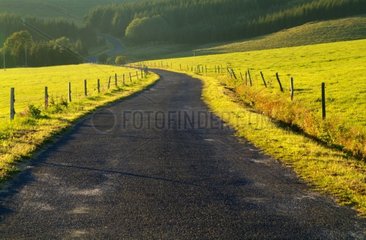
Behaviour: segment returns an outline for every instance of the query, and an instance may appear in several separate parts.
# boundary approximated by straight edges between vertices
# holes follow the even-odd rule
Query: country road
[[[234,136],[234,132],[209,112],[201,98],[202,83],[184,75],[157,70],[162,78],[155,86],[133,97],[116,103],[88,117],[32,160],[31,166],[14,180],[0,194],[0,239],[219,239],[366,239],[366,221],[358,218],[352,209],[337,206],[332,199],[314,192],[297,178],[291,170],[282,166],[278,162],[263,154],[251,144]]]

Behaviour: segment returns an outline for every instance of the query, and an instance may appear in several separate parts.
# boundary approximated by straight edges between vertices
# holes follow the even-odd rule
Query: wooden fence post
[[[233,68],[231,68],[231,71],[233,76],[236,81],[237,79],[237,77]]]
[[[71,86],[72,88],[71,82],[69,82],[68,87],[68,99],[71,104],[72,101],[72,90]]]
[[[108,91],[110,89],[111,81],[111,77],[110,75],[108,82]]]
[[[97,89],[99,95],[101,91],[100,86],[100,79],[98,79],[97,82]]]
[[[276,78],[278,82],[281,92],[284,92],[280,78],[278,73],[276,73]]]
[[[10,91],[10,120],[14,120],[15,114],[15,88],[11,88]]]
[[[129,73],[130,83],[132,83],[132,76],[130,72]]]
[[[232,72],[231,72],[229,67],[227,67],[227,71],[230,76],[231,80],[233,77],[232,76]]]
[[[45,105],[45,110],[47,110],[49,105],[49,99],[48,88],[46,85],[44,93],[45,95],[44,94],[45,98],[45,103],[44,101]]]
[[[264,86],[267,88],[267,84],[263,74],[262,71],[260,73]]]
[[[247,73],[248,71],[248,75],[250,86],[253,86],[252,78],[251,77],[250,71],[248,68]]]
[[[136,76],[137,80],[139,79],[139,75],[137,70],[136,72]]]
[[[123,85],[125,85],[125,74],[123,74]]]
[[[118,85],[118,76],[116,72],[115,74],[115,86],[117,89]]]
[[[293,101],[294,97],[294,90],[295,92],[294,87],[294,80],[292,76],[290,81],[291,87],[290,86],[291,95],[291,101]]]
[[[325,120],[326,118],[326,89],[325,91],[326,86],[324,82],[321,84],[322,100],[322,119]]]
[[[85,78],[84,83],[84,96],[87,97],[88,95],[87,81]]]

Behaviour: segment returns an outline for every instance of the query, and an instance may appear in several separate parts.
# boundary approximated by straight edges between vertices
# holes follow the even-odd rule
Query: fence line
[[[126,72],[121,75],[122,77],[121,88],[118,81],[120,79],[117,73],[114,74],[114,80],[115,89],[117,90],[135,83],[139,80],[146,79],[149,74],[149,70],[146,68],[140,70],[140,75],[138,70],[135,74],[128,72],[130,81],[128,85],[126,82]],[[13,86],[10,89],[10,119],[11,121],[15,119],[16,113],[15,108],[16,110],[16,90]],[[74,97],[78,99],[83,95],[80,91],[80,93],[78,97],[76,89],[73,89],[72,82],[66,82],[67,86],[67,101],[71,103],[75,100]],[[44,95],[43,100],[44,108],[47,112],[51,104],[55,104],[55,99],[52,94],[50,99],[49,88],[50,87],[46,86],[44,88]],[[107,91],[103,91],[101,81],[100,79],[97,79],[96,85],[97,95],[104,93],[109,92]],[[84,93],[84,98],[88,98],[89,94],[88,87],[88,80],[84,79],[83,83]],[[111,88],[111,82],[112,76],[109,76],[109,79],[107,85],[108,90]],[[60,98],[62,100],[62,94]],[[75,93],[72,91],[75,90]]]
[[[206,65],[200,64],[195,66],[191,66],[187,64],[186,70],[198,74],[214,74],[219,75],[226,74],[221,70],[225,69],[219,65],[215,65],[211,68]],[[240,80],[247,86],[253,86],[254,84],[252,76],[250,69],[245,70],[245,78],[242,72],[239,72]],[[325,83],[321,87],[321,96],[322,102],[321,106],[322,112],[322,120],[326,119],[326,95],[325,97],[326,92]],[[166,64],[162,61],[158,64],[154,63],[144,62],[141,64],[134,65],[140,68],[144,66],[156,67],[169,68],[169,65],[173,69],[172,64]],[[232,66],[227,66],[226,71],[227,76],[231,79],[237,81],[238,79],[237,74]],[[291,76],[290,81],[289,95],[291,101],[294,101],[295,95],[296,90],[294,86],[294,78]],[[280,76],[278,72],[276,72],[275,77],[277,81],[280,92],[285,93],[284,88]],[[259,71],[260,76],[264,87],[268,88],[273,86],[266,80],[263,72]],[[180,63],[179,67],[180,71],[182,69],[182,65]]]

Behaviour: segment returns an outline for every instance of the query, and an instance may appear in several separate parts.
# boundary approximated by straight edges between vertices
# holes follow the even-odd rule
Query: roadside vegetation
[[[293,167],[299,176],[318,189],[336,197],[341,204],[350,205],[366,215],[366,183],[365,179],[366,163],[360,159],[366,159],[366,84],[366,80],[364,75],[366,58],[366,40],[351,41],[249,52],[170,59],[145,62],[141,64],[185,72],[200,78],[205,84],[203,96],[212,110],[237,130],[238,135],[246,138],[272,156]],[[328,116],[326,120],[322,120],[321,111],[321,81],[326,83]],[[290,101],[290,77],[294,77],[295,87],[294,101]],[[275,73],[279,74],[285,92],[280,92]],[[253,87],[245,73],[249,70]],[[267,85],[266,89],[260,74],[261,70]],[[227,72],[232,70],[235,72],[236,77]],[[219,74],[217,68],[221,69]]]
[[[19,161],[31,157],[34,152],[46,142],[51,140],[54,136],[72,125],[76,120],[100,106],[125,97],[142,90],[158,80],[158,76],[150,74],[145,78],[136,79],[136,72],[132,69],[102,65],[93,65],[85,64],[79,65],[39,68],[29,68],[9,69],[0,73],[0,80],[3,84],[0,88],[0,166],[0,182],[4,180],[18,170],[17,165]],[[16,99],[15,106],[16,113],[14,122],[9,120],[9,98],[10,86],[15,88]],[[44,89],[47,85],[49,92],[49,106],[45,110]],[[72,103],[68,99],[68,82],[72,83]],[[88,96],[84,97],[84,79],[88,79]],[[116,72],[118,76],[118,87],[115,87],[114,77]],[[100,94],[97,88],[97,79],[100,79]],[[108,88],[110,76],[113,76],[110,88]],[[129,79],[129,72],[133,77],[131,82]],[[126,76],[124,86],[122,75]]]
[[[364,113],[366,109],[366,80],[364,76],[366,56],[366,40],[351,41],[286,48],[258,51],[204,56],[167,60],[163,60],[164,65],[178,69],[187,69],[197,71],[197,66],[207,67],[211,73],[233,90],[240,98],[260,111],[273,118],[295,127],[329,145],[349,152],[353,155],[362,158],[366,158],[366,117]],[[322,121],[321,104],[321,82],[326,82],[327,90],[327,109],[328,117],[326,121]],[[249,69],[254,86],[250,87],[245,85],[245,74]],[[295,90],[294,101],[290,100],[290,77],[294,79]],[[237,79],[228,78],[227,68],[234,69]],[[281,92],[275,74],[279,74],[284,92]],[[215,74],[214,68],[220,66],[222,74]],[[265,89],[260,72],[262,72],[268,87]],[[161,65],[161,61],[156,63]]]

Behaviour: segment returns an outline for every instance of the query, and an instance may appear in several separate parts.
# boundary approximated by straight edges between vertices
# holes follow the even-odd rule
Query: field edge
[[[0,190],[6,188],[7,184],[14,178],[28,167],[29,162],[33,160],[46,149],[55,143],[59,139],[66,134],[96,111],[102,108],[105,108],[118,102],[123,101],[151,88],[160,80],[160,75],[150,72],[150,77],[146,79],[146,84],[137,84],[136,89],[127,91],[121,88],[113,91],[114,95],[108,96],[108,92],[102,96],[108,99],[82,112],[74,117],[61,120],[58,121],[59,125],[54,129],[50,129],[50,131],[42,132],[42,138],[32,147],[30,151],[26,151],[22,156],[14,155],[8,163],[6,168],[0,168]],[[38,130],[41,131],[41,125]]]
[[[326,195],[331,198],[340,205],[350,207],[356,211],[360,217],[366,218],[366,180],[365,176],[366,170],[366,163],[350,157],[346,155],[343,151],[332,149],[318,143],[314,140],[295,132],[290,129],[285,129],[275,124],[273,120],[266,116],[256,112],[249,107],[244,105],[237,101],[234,96],[229,96],[226,92],[224,87],[216,78],[177,70],[169,69],[170,71],[187,75],[203,82],[202,98],[212,112],[222,119],[224,122],[234,129],[237,137],[246,139],[260,149],[267,155],[277,160],[285,167],[290,167],[302,181],[303,181],[312,189]],[[282,150],[286,148],[286,153]],[[228,117],[228,108],[230,113]]]

